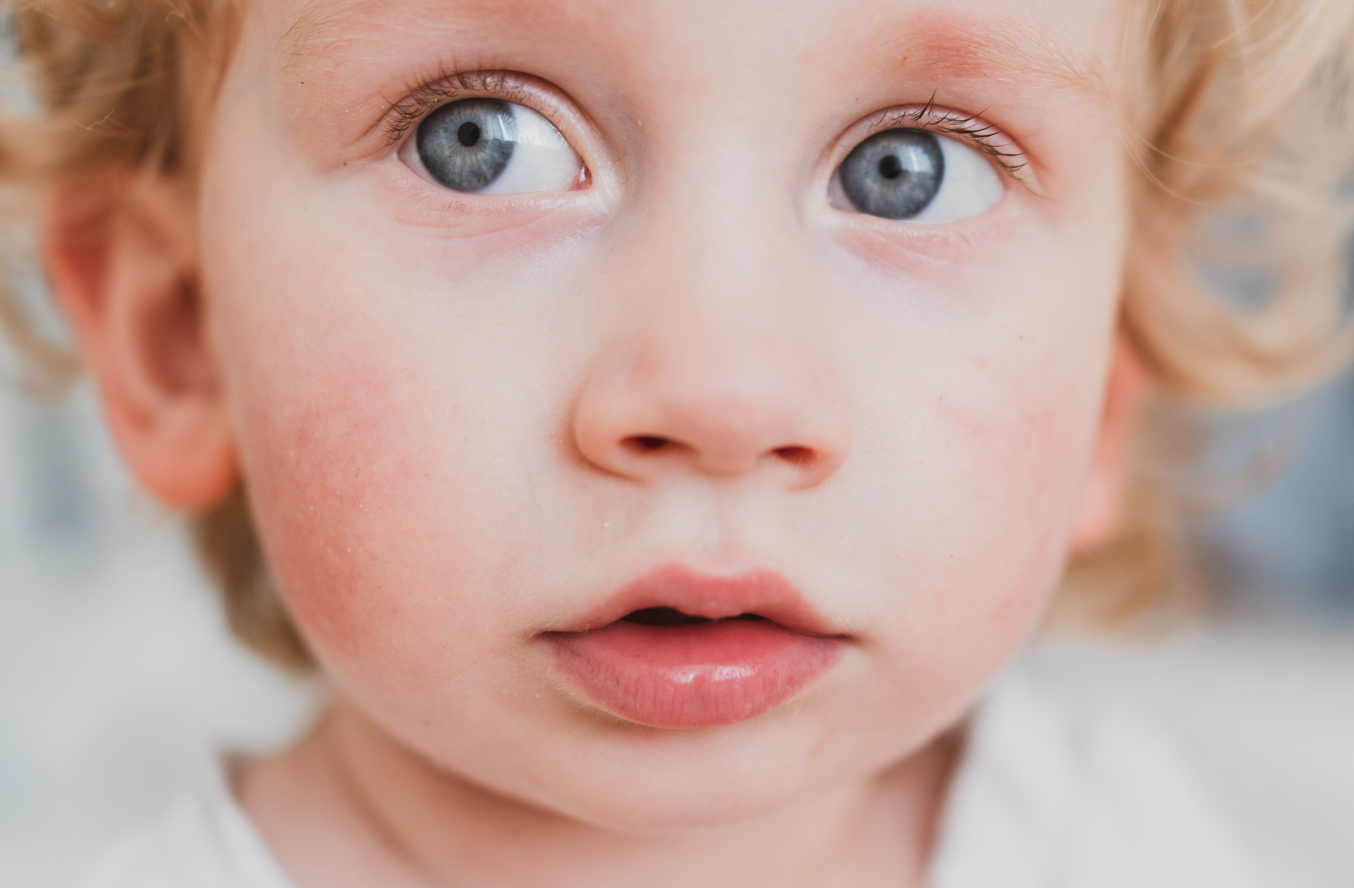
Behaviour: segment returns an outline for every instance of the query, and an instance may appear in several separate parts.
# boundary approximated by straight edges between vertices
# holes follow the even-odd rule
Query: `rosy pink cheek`
[[[260,399],[260,413],[252,424],[251,495],[273,566],[297,620],[317,643],[353,655],[382,636],[371,627],[403,622],[415,600],[385,593],[390,577],[417,573],[418,563],[395,569],[403,549],[432,531],[418,519],[427,511],[426,450],[422,445],[430,435],[389,366],[379,360],[363,361],[361,342],[347,349],[352,358],[346,365],[335,363],[305,381],[306,391]],[[305,405],[296,411],[283,406],[288,400]]]

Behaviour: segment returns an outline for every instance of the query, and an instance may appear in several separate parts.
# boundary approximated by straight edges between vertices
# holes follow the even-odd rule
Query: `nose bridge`
[[[787,259],[785,252],[795,237],[797,172],[801,159],[793,129],[776,116],[737,103],[691,98],[674,102],[670,112],[653,123],[641,186],[643,192],[637,208],[638,253],[664,271],[672,283],[684,281],[690,292],[720,292],[741,278],[752,287],[738,285],[744,300],[775,289],[769,285]]]
[[[723,135],[653,159],[664,171],[631,219],[634,236],[627,240],[620,266],[632,270],[615,296],[629,308],[631,335],[650,344],[635,358],[648,375],[659,375],[661,366],[694,360],[711,376],[718,367],[743,371],[723,378],[725,388],[750,390],[753,379],[770,363],[797,364],[803,372],[812,344],[806,332],[813,274],[798,238],[787,158],[766,150],[764,140],[752,138],[746,131],[757,126],[716,119],[712,125]],[[675,129],[693,123],[680,115],[671,124]]]
[[[644,226],[654,236],[634,238],[611,286],[619,288],[607,301],[626,308],[615,336],[598,361],[579,402],[575,436],[585,457],[606,470],[637,479],[682,470],[729,477],[765,469],[785,472],[799,486],[820,482],[838,468],[849,446],[849,427],[810,313],[813,277],[797,256],[783,213],[751,199],[750,187],[717,202],[706,196],[687,195],[660,203],[671,216]]]
[[[645,212],[636,230],[642,232],[629,246],[630,258],[644,279],[624,297],[664,323],[685,324],[692,335],[719,336],[750,335],[756,338],[783,341],[797,323],[806,304],[801,297],[812,274],[798,231],[788,159],[759,149],[760,143],[737,130],[707,146],[662,159],[669,172],[647,202],[653,212]]]

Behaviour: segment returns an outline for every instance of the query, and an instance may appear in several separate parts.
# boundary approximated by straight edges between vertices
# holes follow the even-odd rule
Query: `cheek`
[[[1094,414],[1095,394],[1083,385],[1050,386],[1048,374],[1031,368],[1027,379],[989,377],[985,396],[961,402],[953,393],[907,415],[917,450],[894,462],[896,473],[879,477],[875,532],[859,538],[850,565],[859,573],[865,564],[880,593],[860,621],[872,630],[868,642],[875,680],[871,692],[882,721],[889,712],[926,713],[934,729],[957,717],[995,672],[1024,643],[1038,621],[1063,569],[1077,493],[1077,473],[1086,460],[1089,434],[1084,417]],[[880,732],[897,731],[897,724],[886,721]],[[1068,410],[1078,401],[1086,410]]]
[[[433,683],[484,653],[491,633],[466,628],[498,626],[511,602],[470,591],[509,587],[529,533],[512,531],[535,482],[536,462],[514,457],[546,418],[519,393],[530,390],[518,377],[532,371],[501,359],[515,350],[511,338],[457,334],[458,327],[475,327],[463,317],[435,317],[413,294],[428,294],[428,281],[401,272],[399,261],[375,270],[337,249],[318,256],[313,241],[303,264],[281,239],[278,246],[232,265],[231,295],[250,294],[240,310],[221,322],[223,343],[239,358],[229,383],[245,476],[270,562],[299,626],[326,665],[338,673],[351,663],[386,663],[399,682]],[[484,418],[497,406],[495,421]]]
[[[851,458],[871,495],[836,516],[835,525],[855,528],[842,566],[872,565],[875,583],[890,592],[863,608],[858,620],[872,627],[889,668],[892,705],[915,698],[919,679],[940,708],[976,687],[1020,646],[1038,620],[1063,570],[1080,502],[1080,489],[1099,429],[1102,394],[1114,328],[1118,265],[1112,237],[1083,248],[1094,259],[1074,264],[1037,241],[1025,251],[1041,261],[1008,261],[997,275],[974,269],[950,289],[899,293],[889,311],[878,310],[855,326],[879,332],[853,348],[852,390],[869,393],[853,412],[861,420]]]
[[[997,389],[990,404],[943,404],[936,413],[947,447],[966,457],[965,477],[957,480],[956,498],[966,503],[967,519],[964,523],[973,535],[972,554],[965,567],[992,579],[979,587],[1006,591],[991,602],[993,619],[1026,622],[1023,612],[1039,605],[1061,571],[1076,502],[1077,482],[1087,457],[1089,428],[1075,420],[1089,411],[1070,410],[1071,405],[1087,403],[1089,392],[1077,392],[1074,386],[1051,386],[1043,375],[1037,383],[1014,382]]]
[[[374,327],[330,336],[345,357],[306,372],[304,391],[272,392],[258,398],[247,425],[246,469],[262,539],[296,622],[327,669],[350,691],[368,696],[400,688],[405,700],[484,693],[468,687],[464,677],[481,672],[484,663],[510,659],[524,631],[519,611],[533,601],[532,566],[539,562],[543,536],[534,507],[543,485],[542,452],[526,455],[530,441],[540,441],[540,424],[509,408],[486,422],[489,394],[505,390],[480,374],[481,391],[462,391],[446,382],[456,369],[420,360],[392,361],[388,356],[411,353],[406,331]]]
[[[445,511],[439,503],[465,502],[470,492],[456,489],[437,465],[453,458],[463,438],[454,433],[462,406],[449,398],[413,405],[413,391],[425,391],[415,373],[374,356],[392,354],[379,330],[328,338],[345,358],[308,367],[303,390],[251,399],[255,412],[247,422],[246,472],[272,563],[296,617],[318,648],[346,657],[371,654],[362,648],[379,645],[385,634],[370,632],[372,626],[418,625],[415,612],[440,605],[455,606],[457,588],[439,588],[435,597],[409,593],[427,586],[409,581],[441,561],[456,563],[472,527],[443,518],[434,523],[429,514]],[[402,594],[380,594],[397,577]],[[414,548],[425,554],[412,562],[405,556]],[[404,641],[419,647],[419,631]]]

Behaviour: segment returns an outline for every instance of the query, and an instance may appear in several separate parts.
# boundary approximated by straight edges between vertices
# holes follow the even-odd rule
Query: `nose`
[[[577,404],[574,431],[578,449],[589,462],[610,473],[642,482],[681,472],[728,478],[764,473],[779,478],[790,488],[806,488],[822,483],[841,466],[849,450],[851,434],[846,413],[809,341],[784,327],[687,310],[681,317],[661,313],[647,320],[639,334],[620,335],[613,342],[623,345],[595,367]]]

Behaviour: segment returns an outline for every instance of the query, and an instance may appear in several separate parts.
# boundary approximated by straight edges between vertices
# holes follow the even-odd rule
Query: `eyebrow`
[[[346,42],[345,38],[364,36],[353,31],[374,11],[387,11],[391,5],[390,0],[356,0],[352,2],[336,2],[332,0],[309,0],[278,41],[277,49],[283,60],[283,68],[290,67],[302,58],[319,55],[322,51],[338,44]],[[458,17],[479,19],[483,11],[492,11],[494,4],[490,2],[463,2],[455,4]]]
[[[904,30],[890,41],[900,69],[919,56],[918,63],[956,78],[979,77],[1015,82],[1031,79],[1078,92],[1095,92],[1104,87],[1102,64],[1094,56],[1076,49],[1058,37],[1056,30],[1029,17],[996,18],[940,13],[919,22],[909,22]]]
[[[283,68],[289,68],[300,58],[315,55],[320,45],[331,45],[336,34],[348,21],[358,19],[369,4],[340,4],[324,0],[309,0],[277,42],[277,49],[283,60]]]
[[[994,78],[1010,82],[1033,80],[1082,94],[1102,91],[1105,87],[1101,61],[1075,49],[1058,36],[1056,29],[1031,17],[1027,12],[1019,16],[957,14],[946,10],[913,17],[889,29],[894,33],[876,42],[884,47],[876,51],[884,58],[892,57],[901,71],[911,62],[956,78]],[[391,0],[309,0],[276,43],[285,70],[304,58],[318,56],[333,48],[370,35],[372,13],[389,13]],[[453,11],[464,26],[478,25],[513,14],[510,5],[497,0],[458,0],[451,2],[419,4],[425,9],[436,6]],[[393,28],[386,16],[380,23]]]

